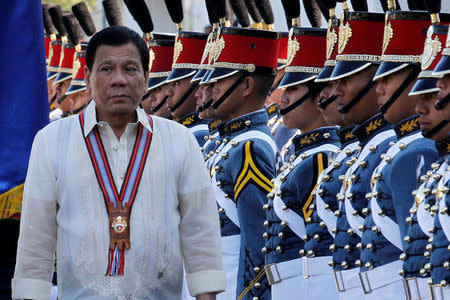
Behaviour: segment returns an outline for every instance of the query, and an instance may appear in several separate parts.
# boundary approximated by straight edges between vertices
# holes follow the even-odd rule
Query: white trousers
[[[222,259],[223,269],[226,273],[226,290],[216,296],[216,300],[231,300],[236,299],[237,277],[238,270],[239,264],[240,240],[240,235],[230,236],[222,237]],[[190,296],[187,285],[186,280],[183,280],[183,284],[182,297],[183,300],[195,300],[195,297]]]

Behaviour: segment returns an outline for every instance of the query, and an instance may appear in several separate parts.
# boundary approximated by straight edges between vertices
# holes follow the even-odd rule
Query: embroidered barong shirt
[[[225,290],[225,275],[222,270],[219,225],[214,194],[197,141],[188,129],[174,122],[153,116],[153,130],[143,109],[137,108],[137,122],[128,124],[125,131],[118,141],[108,123],[97,121],[95,104],[92,100],[85,112],[84,132],[87,136],[97,125],[118,190],[120,190],[133,148],[139,122],[154,134],[140,184],[132,209],[129,223],[131,248],[125,251],[124,276],[105,276],[108,263],[109,238],[108,217],[103,196],[95,175],[85,143],[78,116],[69,117],[49,124],[36,135],[32,148],[24,191],[20,233],[15,274],[12,282],[13,298],[49,299],[56,251],[59,299],[180,299],[184,262],[189,290],[192,295]]]

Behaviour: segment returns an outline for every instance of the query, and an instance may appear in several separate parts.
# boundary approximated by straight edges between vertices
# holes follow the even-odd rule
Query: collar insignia
[[[316,141],[317,138],[319,134],[319,132],[318,132],[307,135],[306,135],[300,139],[300,145],[303,146],[308,145]]]
[[[382,54],[383,56],[388,46],[391,39],[393,38],[394,32],[390,22],[389,21],[388,23],[386,19],[386,23],[384,30],[383,43],[382,50]]]
[[[192,113],[180,119],[178,122],[184,126],[189,127],[196,124],[200,119],[196,113]]]
[[[372,131],[376,130],[380,127],[382,126],[381,121],[382,121],[381,119],[377,119],[370,122],[368,126],[365,127],[366,134],[370,134]]]
[[[277,106],[276,104],[272,104],[267,107],[267,112],[270,117],[273,114],[277,112]]]
[[[289,39],[287,49],[287,56],[286,65],[289,66],[292,62],[297,52],[300,48],[300,45],[296,37],[295,36],[293,40],[292,38],[293,34],[293,29],[291,29],[289,33]]]
[[[222,122],[219,118],[218,120],[215,120],[208,123],[209,131],[212,131],[218,127],[218,125]]]
[[[407,121],[401,125],[400,130],[400,131],[402,135],[408,133],[409,133],[413,131],[419,127],[418,122],[418,118],[417,118],[415,119],[414,119]]]
[[[424,49],[423,53],[421,57],[421,66],[422,70],[426,70],[432,63],[439,52],[441,51],[442,47],[441,43],[438,38],[437,35],[433,40],[433,31],[432,27],[430,27],[427,32],[427,37],[425,42]]]
[[[341,23],[339,29],[338,49],[339,54],[341,54],[344,50],[349,40],[352,35],[352,31],[349,23],[347,22],[348,23],[344,25],[344,14],[342,14],[341,19]]]

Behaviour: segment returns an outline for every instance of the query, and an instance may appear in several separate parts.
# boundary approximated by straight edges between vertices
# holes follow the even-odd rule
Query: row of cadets
[[[214,152],[212,180],[216,187],[216,198],[222,223],[222,246],[224,267],[234,279],[228,280],[227,296],[220,299],[270,299],[270,288],[264,273],[264,254],[260,252],[264,244],[263,233],[265,216],[262,207],[266,202],[266,194],[271,190],[272,184],[271,180],[275,175],[275,156],[277,149],[267,125],[268,116],[263,104],[276,75],[279,34],[274,31],[221,26],[215,44],[213,68],[209,72],[206,82],[213,85],[213,108],[217,119],[229,120],[220,126],[218,143]],[[273,24],[273,15],[269,1],[259,1],[260,9],[266,16],[267,24]],[[225,1],[216,1],[214,8],[219,19],[225,18]],[[228,270],[227,259],[236,260],[237,253],[238,266],[237,275],[232,270]]]
[[[193,77],[200,67],[203,51],[207,41],[207,35],[203,33],[184,31],[182,27],[183,15],[183,10],[181,0],[174,0],[165,2],[172,20],[177,26],[177,32],[175,37],[173,61],[171,72],[165,81],[169,86],[166,92],[167,97],[167,104],[174,119],[181,124],[189,128],[196,138],[201,148],[205,142],[204,138],[208,133],[208,129],[206,121],[200,119],[196,110],[196,99],[195,94],[198,89],[198,82],[191,82]]]
[[[329,79],[336,81],[334,93],[337,97],[338,110],[346,122],[356,125],[352,132],[358,140],[358,146],[346,161],[344,165],[338,161],[332,164],[338,173],[341,168],[346,168],[345,174],[338,177],[341,186],[333,206],[325,206],[323,214],[327,216],[333,213],[336,218],[326,225],[334,236],[333,243],[329,247],[332,253],[332,258],[329,264],[333,269],[333,275],[339,291],[339,298],[346,299],[361,299],[361,288],[359,278],[361,234],[359,230],[364,223],[363,213],[367,212],[368,200],[365,195],[370,192],[370,180],[373,170],[381,161],[380,155],[388,150],[391,142],[395,139],[395,133],[390,125],[378,111],[377,96],[373,79],[375,73],[380,62],[383,33],[384,15],[362,11],[349,12],[346,1],[341,1],[343,10],[338,30],[336,63]]]
[[[330,157],[335,155],[340,146],[337,128],[335,121],[329,124],[325,121],[324,116],[318,105],[321,93],[327,84],[323,82],[316,82],[315,79],[322,70],[326,56],[326,41],[327,29],[299,27],[300,2],[291,0],[285,8],[293,18],[294,27],[290,29],[285,72],[278,88],[284,90],[281,100],[280,112],[283,117],[283,122],[286,127],[299,129],[301,133],[293,138],[294,153],[283,166],[275,180],[273,190],[267,195],[268,203],[262,208],[268,212],[265,224],[267,228],[263,236],[267,241],[262,251],[266,257],[266,275],[271,285],[273,299],[300,299],[305,298],[321,299],[335,295],[336,291],[320,287],[327,286],[327,281],[333,283],[328,264],[330,254],[327,246],[323,247],[320,239],[304,238],[311,232],[315,232],[319,227],[314,211],[314,199],[312,193],[317,187],[318,176],[327,168]],[[311,256],[306,261],[306,252]]]
[[[148,91],[144,96],[140,104],[147,114],[153,115],[164,118],[173,119],[169,110],[166,104],[167,97],[166,92],[169,86],[165,81],[170,74],[173,57],[175,36],[166,34],[153,33],[154,27],[150,12],[147,5],[144,0],[139,0],[135,1],[125,0],[125,4],[133,17],[143,32],[143,37],[149,49],[149,68]]]
[[[404,255],[400,256],[403,251],[416,251],[409,244],[413,241],[407,234],[408,224],[405,219],[410,216],[409,211],[415,201],[411,194],[417,184],[417,180],[424,168],[428,168],[438,157],[434,144],[430,137],[429,131],[422,134],[420,128],[427,128],[425,109],[426,109],[426,95],[408,95],[420,71],[420,56],[425,63],[428,59],[428,49],[422,54],[423,45],[429,25],[430,16],[426,12],[404,11],[396,10],[395,3],[390,0],[386,20],[383,45],[382,62],[375,76],[378,81],[377,92],[379,96],[380,109],[387,121],[394,125],[397,140],[384,155],[383,160],[373,172],[371,180],[372,191],[368,195],[369,203],[364,223],[362,227],[361,249],[361,283],[363,290],[371,297],[387,296],[390,300],[406,294],[402,289],[404,284],[397,272],[403,267]],[[439,139],[441,134],[448,135],[449,126],[437,128],[434,138]],[[420,113],[420,118],[414,115],[416,111]],[[404,277],[408,272],[400,272]],[[407,288],[412,292],[416,290]]]
[[[450,204],[449,195],[449,185],[450,171],[449,166],[450,142],[447,129],[447,138],[436,142],[436,147],[440,156],[439,160],[432,165],[431,170],[422,176],[425,186],[420,186],[415,193],[417,206],[412,208],[412,213],[417,214],[417,219],[420,226],[429,237],[424,254],[427,260],[423,270],[432,278],[428,280],[429,295],[430,299],[444,299],[450,295],[449,283],[450,279],[450,220],[448,210]],[[450,97],[449,90],[450,78],[450,28],[446,39],[445,47],[439,55],[440,50],[444,44],[440,35],[447,26],[434,25],[432,37],[436,34],[440,37],[429,41],[427,35],[428,47],[433,50],[428,63],[432,62],[429,67],[422,66],[423,69],[429,70],[434,69],[430,76],[434,77],[438,88],[437,100],[435,107],[443,121],[450,121],[450,108],[448,104]],[[434,13],[435,24],[439,22],[438,16],[440,5],[426,2],[433,9],[429,12]],[[434,67],[437,60],[438,64]]]
[[[68,114],[77,114],[83,111],[91,99],[89,92],[87,91],[85,79],[84,70],[86,63],[86,49],[87,43],[81,40],[75,47],[75,53],[73,57],[73,67],[70,85],[65,93],[64,106],[68,106]],[[72,11],[75,18],[70,18],[70,22],[74,24],[76,18],[86,36],[89,37],[95,34],[96,30],[92,17],[85,2],[80,2],[72,6]]]
[[[215,11],[215,6],[213,0],[206,0],[205,2],[211,29],[203,53],[200,68],[194,76],[191,82],[198,82],[199,87],[195,95],[197,99],[197,105],[196,109],[201,119],[208,121],[208,135],[204,136],[205,142],[201,149],[204,155],[207,167],[211,174],[213,166],[209,163],[212,163],[215,149],[220,142],[219,130],[225,123],[226,120],[222,120],[218,119],[212,106],[213,84],[206,82],[214,60],[215,42],[218,36],[220,24],[224,25],[227,21],[225,17],[227,12],[219,9],[217,14]],[[240,18],[238,19],[240,24],[247,27],[249,24],[248,15],[237,14]],[[237,270],[237,263],[234,263],[233,269]],[[229,282],[233,277],[227,277]],[[221,226],[223,225],[223,221],[221,219]],[[226,275],[230,276],[231,272]],[[219,15],[221,16],[219,21]]]
[[[440,154],[445,156],[445,162],[441,162],[445,169],[442,175],[435,178],[439,182],[431,188],[436,191],[433,209],[429,211],[433,219],[433,230],[434,236],[431,242],[430,259],[431,278],[430,285],[430,297],[438,299],[450,294],[450,268],[449,264],[450,260],[450,220],[449,211],[450,204],[449,189],[450,169],[449,165],[450,153],[450,142],[448,138],[446,140],[438,144],[437,147]],[[442,56],[438,64],[432,74],[440,77],[437,83],[439,90],[437,97],[438,100],[435,106],[443,120],[450,121],[450,107],[449,103],[450,97],[450,26],[449,28],[445,47],[442,51]]]
[[[48,10],[51,4],[42,4],[43,17],[44,33],[44,38],[46,61],[46,65],[47,71],[50,66],[50,60],[55,59],[55,65],[56,63],[56,56],[54,59],[53,56],[54,50],[49,50],[52,48],[51,43],[57,40],[58,34],[56,29],[51,18]],[[54,104],[56,96],[55,95],[52,83],[53,79],[52,78],[50,82],[48,78],[48,95],[49,105],[50,111],[56,108]]]
[[[67,31],[62,21],[62,10],[60,4],[47,8],[43,7],[43,11],[46,28],[51,28],[51,23],[56,30],[56,38],[52,39],[49,45],[49,49],[47,71],[47,82],[50,110],[50,120],[54,120],[60,118],[63,112],[57,107],[59,98],[62,96],[61,92],[57,93],[57,89],[53,84],[58,73],[60,60],[62,51],[62,45],[67,42]],[[45,17],[48,12],[50,18]],[[49,33],[54,34],[49,31]]]
[[[429,239],[432,235],[431,227],[434,219],[429,213],[433,214],[428,206],[425,211],[425,203],[434,205],[434,199],[428,189],[437,184],[436,180],[446,169],[442,164],[445,151],[440,150],[448,138],[448,128],[447,121],[442,121],[437,110],[433,107],[438,89],[436,85],[439,78],[431,74],[440,58],[439,49],[441,44],[445,42],[446,33],[448,29],[449,15],[445,14],[439,14],[440,3],[427,2],[433,24],[428,29],[423,53],[421,59],[421,71],[409,95],[419,95],[420,99],[416,107],[423,136],[436,142],[436,146],[440,157],[437,161],[430,165],[424,165],[422,159],[417,167],[417,174],[420,175],[421,184],[417,191],[413,191],[414,202],[409,202],[410,206],[405,219],[407,226],[403,235],[404,245],[399,258],[403,261],[402,266],[399,270],[399,274],[404,277],[403,282],[406,297],[411,299],[428,297],[428,284],[430,280],[430,266],[429,261],[431,250],[428,245]],[[392,25],[393,31],[397,28]],[[424,40],[423,34],[421,40]]]

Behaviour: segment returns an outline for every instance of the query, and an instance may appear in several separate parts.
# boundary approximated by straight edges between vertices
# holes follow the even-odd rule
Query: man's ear
[[[245,98],[253,93],[254,93],[256,87],[255,85],[255,81],[253,77],[249,76],[247,76],[244,81],[244,91],[243,89],[242,94]]]
[[[85,75],[86,89],[88,93],[92,96],[91,87],[90,79],[91,73],[87,66],[85,66],[84,71]]]
[[[149,71],[148,71],[144,73],[144,96],[147,93],[148,89],[148,85]]]

